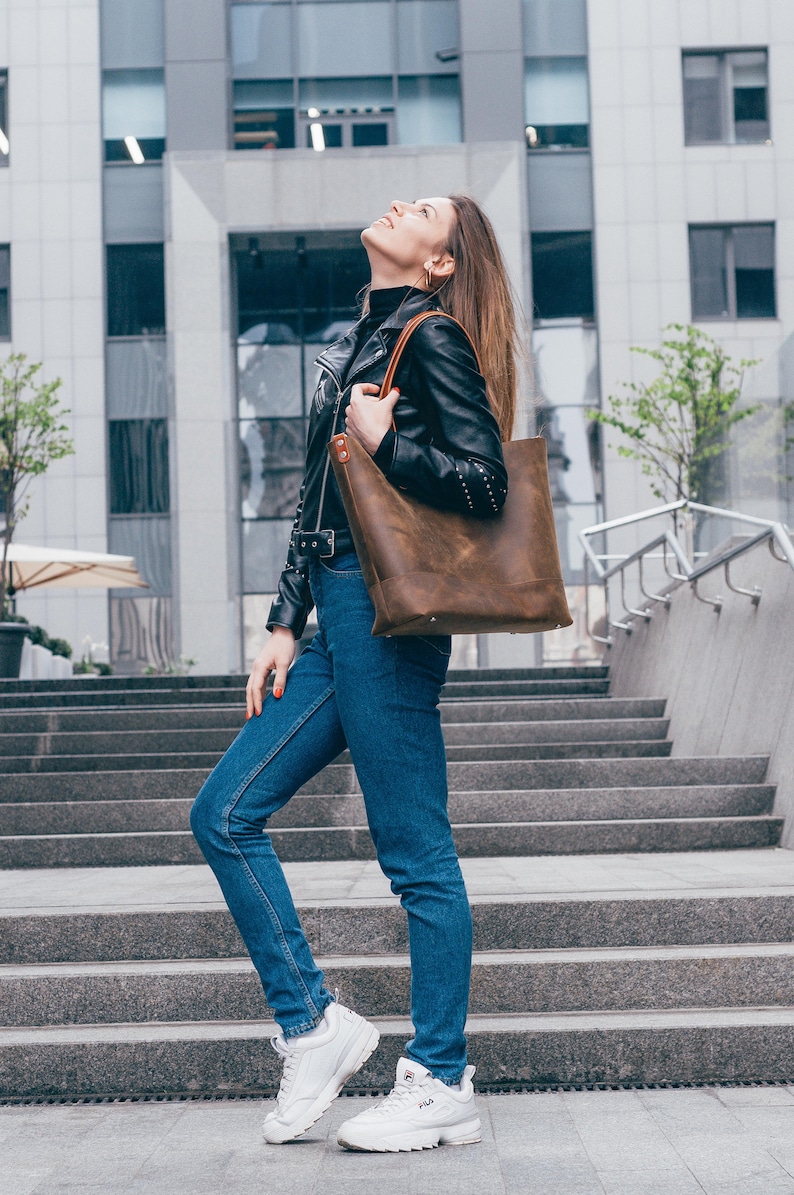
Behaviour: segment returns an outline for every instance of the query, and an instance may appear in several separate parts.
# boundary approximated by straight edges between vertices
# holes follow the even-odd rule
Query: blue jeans
[[[447,815],[446,759],[437,704],[451,653],[449,637],[371,637],[374,611],[355,555],[349,554],[326,563],[312,562],[311,581],[319,631],[291,669],[282,698],[267,696],[261,716],[250,718],[203,786],[190,813],[193,832],[218,881],[260,977],[267,999],[286,1038],[308,1031],[318,1023],[332,998],[308,946],[281,866],[264,828],[271,815],[286,804],[297,790],[348,746],[355,766],[379,863],[407,912],[411,963],[411,1013],[415,1033],[405,1053],[446,1083],[457,1083],[466,1064],[465,1024],[471,965],[471,914]]]

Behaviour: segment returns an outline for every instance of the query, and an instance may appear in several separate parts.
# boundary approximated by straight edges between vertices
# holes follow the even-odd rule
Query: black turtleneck
[[[361,332],[362,339],[360,343],[364,343],[401,304],[409,295],[424,293],[417,288],[410,286],[402,286],[392,288],[374,289],[369,292],[369,308]]]

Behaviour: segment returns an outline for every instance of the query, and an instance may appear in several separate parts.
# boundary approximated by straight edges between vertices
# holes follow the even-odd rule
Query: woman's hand
[[[394,408],[400,396],[399,390],[395,387],[383,398],[379,398],[380,390],[376,385],[367,383],[353,385],[350,402],[346,414],[346,431],[357,439],[370,455],[374,455],[387,431],[391,428]]]
[[[280,699],[286,686],[288,670],[295,657],[296,643],[293,633],[288,628],[277,626],[254,662],[246,687],[246,720],[261,714],[265,689],[271,672],[275,672],[273,687],[274,696]]]

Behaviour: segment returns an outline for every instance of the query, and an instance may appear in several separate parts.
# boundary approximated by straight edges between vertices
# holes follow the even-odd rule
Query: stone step
[[[746,1008],[473,1016],[467,1024],[470,1058],[477,1067],[478,1087],[520,1085],[790,1080],[794,1042],[794,1008]],[[273,1093],[280,1081],[281,1061],[268,1041],[278,1030],[273,1022],[225,1022],[0,1029],[0,1065],[4,1097],[33,1098],[50,1096],[149,1093]],[[405,1018],[376,1019],[382,1037],[378,1050],[348,1086],[352,1090],[388,1089],[393,1082],[395,1064],[413,1030]]]
[[[129,732],[222,729],[238,730],[243,722],[244,702],[237,706],[226,704],[154,706],[138,708],[118,707],[6,710],[0,712],[0,733],[42,735],[61,733],[82,734],[105,732]],[[663,699],[589,698],[512,700],[452,701],[442,696],[440,708],[442,722],[459,724],[506,722],[539,723],[553,720],[563,727],[569,722],[587,723],[592,720],[609,726],[613,723],[641,719],[662,719],[666,703]]]
[[[473,959],[469,1015],[619,1010],[789,1006],[794,988],[794,943],[779,944],[552,951],[475,952]],[[25,1026],[197,1021],[257,1021],[273,1017],[250,959],[63,964],[0,967],[0,1025]],[[407,955],[317,958],[329,990],[339,989],[341,1000],[369,1018],[410,1015],[410,963]]]
[[[751,878],[765,874],[766,851],[748,857],[748,890],[710,887],[704,892],[693,886],[679,891],[627,889],[601,892],[548,892],[471,896],[475,951],[552,950],[785,943],[794,942],[794,885],[781,883],[765,890]],[[206,869],[196,868],[186,877],[156,872],[52,873],[34,885],[49,903],[41,909],[0,910],[0,963],[16,965],[137,960],[237,959],[246,953],[229,911],[218,902],[190,902]],[[320,901],[297,897],[296,902],[311,949],[318,956],[404,954],[408,946],[405,914],[393,896]],[[109,903],[82,907],[69,903],[90,889],[104,893]],[[334,881],[314,865],[312,888],[333,888]],[[702,866],[719,884],[720,875],[713,857],[704,856]],[[641,873],[651,881],[660,871],[650,866]],[[741,867],[738,857],[727,859],[731,870]]]
[[[55,681],[0,681],[0,709],[46,708],[53,709],[77,706],[114,706],[222,704],[244,701],[245,677],[241,676],[158,678],[128,677],[89,678]],[[449,673],[447,688],[465,698],[490,695],[527,696],[594,694],[605,694],[608,689],[607,671],[603,668],[551,668],[465,672],[460,680],[454,672]]]
[[[588,790],[538,790],[450,794],[448,809],[452,823],[487,823],[578,821],[650,818],[701,818],[754,816],[771,813],[776,788],[770,785],[722,786]],[[4,835],[77,834],[188,830],[192,799],[111,800],[107,801],[34,802],[0,805],[0,823]],[[352,827],[367,827],[363,798],[357,794],[332,796],[296,796],[269,820],[270,829]]]
[[[451,792],[576,788],[586,789],[753,784],[764,783],[768,761],[766,756],[743,757],[651,758],[568,760],[453,762],[448,765],[448,784]],[[209,767],[188,769],[152,769],[129,771],[103,771],[0,774],[0,804],[37,801],[193,798],[210,771]],[[350,764],[331,764],[299,790],[303,795],[359,792],[354,770]]]
[[[232,726],[182,729],[112,730],[80,732],[0,733],[0,758],[27,756],[139,755],[179,752],[224,752],[240,730],[239,717]],[[448,747],[482,745],[574,744],[665,740],[668,723],[665,719],[617,719],[535,722],[444,723],[444,739]]]
[[[735,817],[636,819],[597,821],[505,822],[453,825],[453,835],[458,855],[463,858],[534,856],[657,851],[729,850],[771,847],[779,845],[784,819],[763,815]],[[199,863],[203,857],[190,831],[135,832],[0,836],[0,865],[1,869],[145,866]],[[276,829],[270,833],[274,848],[282,862],[366,860],[375,858],[374,846],[366,826]]]
[[[90,773],[96,771],[177,770],[203,768],[211,770],[222,756],[222,750],[168,751],[145,754],[84,754],[66,755],[52,754],[0,756],[0,774],[44,774],[66,772]],[[452,745],[446,751],[448,762],[524,761],[570,759],[598,759],[648,757],[662,758],[670,754],[672,743],[656,739],[606,742],[522,743]],[[350,764],[352,760],[349,751],[343,751],[336,759],[341,764]]]

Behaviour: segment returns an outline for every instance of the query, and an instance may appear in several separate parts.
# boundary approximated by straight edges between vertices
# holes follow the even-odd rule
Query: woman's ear
[[[452,274],[455,268],[455,264],[454,260],[449,253],[443,253],[440,257],[425,263],[425,270],[431,273],[434,279],[441,281],[446,281]]]

